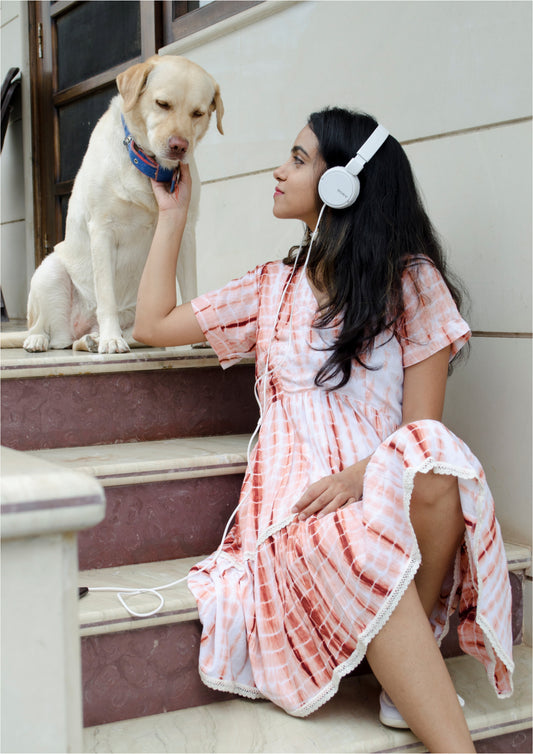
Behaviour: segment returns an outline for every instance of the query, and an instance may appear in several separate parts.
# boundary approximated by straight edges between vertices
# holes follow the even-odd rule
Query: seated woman
[[[295,140],[288,161],[275,171],[274,216],[299,219],[306,225],[304,240],[282,261],[268,262],[219,290],[176,307],[174,275],[192,187],[186,164],[174,194],[160,184],[152,185],[161,211],[139,291],[134,337],[143,342],[164,347],[208,340],[224,368],[254,352],[261,417],[258,440],[250,456],[235,522],[218,551],[192,570],[187,581],[197,600],[203,631],[200,656],[200,675],[207,685],[253,698],[268,698],[294,716],[307,716],[334,695],[341,679],[366,657],[383,688],[380,715],[386,724],[410,727],[431,751],[462,752],[474,751],[462,709],[439,649],[451,613],[459,606],[461,648],[483,662],[498,696],[512,693],[511,600],[505,553],[483,469],[468,448],[441,423],[448,367],[470,337],[469,329],[459,312],[460,295],[445,268],[442,251],[418,194],[407,157],[399,143],[367,115],[334,108],[313,114]],[[359,150],[360,196],[348,206],[327,206],[319,192],[319,180],[328,168],[345,165]]]

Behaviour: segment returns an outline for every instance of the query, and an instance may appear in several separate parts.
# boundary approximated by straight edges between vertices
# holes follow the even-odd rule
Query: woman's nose
[[[276,180],[284,180],[283,165],[281,165],[274,170],[273,175]]]

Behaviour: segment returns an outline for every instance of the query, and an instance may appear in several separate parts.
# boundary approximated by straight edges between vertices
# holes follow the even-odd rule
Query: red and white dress
[[[282,292],[293,268],[278,262],[267,263],[219,290],[193,300],[195,316],[224,368],[255,352],[262,423],[258,440],[251,454],[235,522],[217,556],[212,555],[192,570],[187,582],[197,601],[203,629],[200,654],[200,675],[208,686],[254,698],[267,698],[294,716],[307,716],[334,695],[341,679],[361,662],[370,641],[384,626],[420,565],[420,553],[408,513],[415,473],[433,470],[458,477],[467,534],[431,619],[438,642],[446,635],[450,614],[459,606],[461,648],[482,662],[499,697],[512,694],[511,594],[503,543],[483,469],[466,445],[438,421],[420,420],[401,429],[403,370],[450,344],[454,355],[471,335],[439,273],[425,260],[404,273],[405,326],[400,336],[386,332],[376,341],[369,363],[379,369],[366,369],[353,362],[351,378],[344,387],[330,391],[315,386],[314,377],[327,357],[322,348],[335,337],[336,329],[320,330],[313,327],[318,304],[301,268],[293,277],[278,313]],[[323,517],[297,521],[290,510],[310,484],[369,456],[362,499]]]

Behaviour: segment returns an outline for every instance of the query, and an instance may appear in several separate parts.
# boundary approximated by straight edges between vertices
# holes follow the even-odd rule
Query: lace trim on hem
[[[221,679],[214,679],[209,676],[200,669],[199,670],[199,674],[201,679],[204,684],[213,690],[239,694],[241,696],[252,699],[267,699],[257,688],[249,686],[232,681],[225,681]]]

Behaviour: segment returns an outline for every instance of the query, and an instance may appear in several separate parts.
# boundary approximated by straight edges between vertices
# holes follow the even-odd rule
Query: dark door
[[[56,2],[29,2],[30,21],[34,186],[35,250],[37,265],[63,236],[67,206],[74,179],[83,158],[91,132],[116,91],[115,78],[120,71],[156,52],[159,46],[158,29],[162,29],[156,16],[158,5],[150,0],[129,0],[76,2],[60,0]]]

